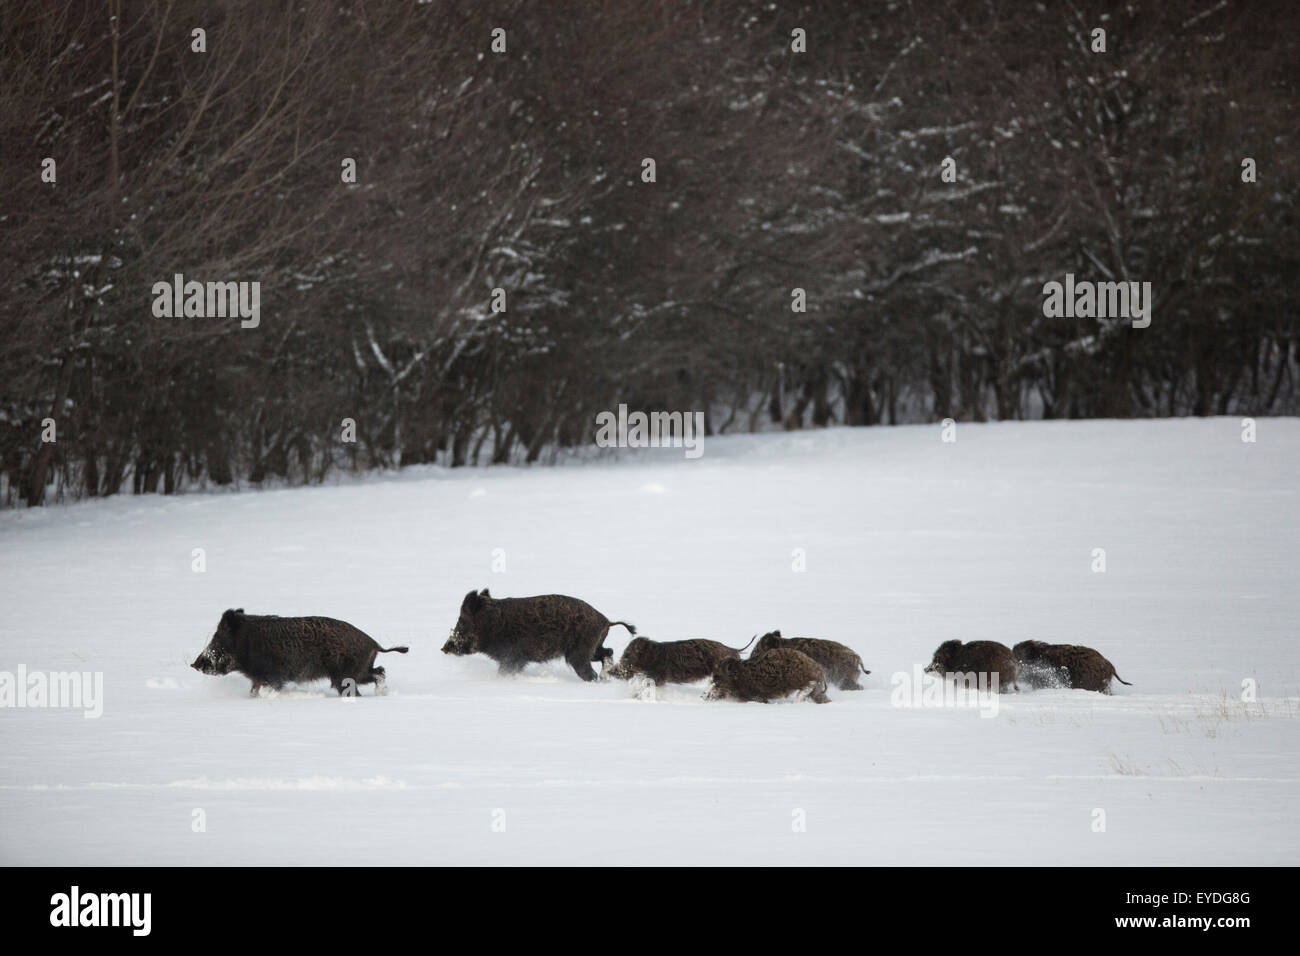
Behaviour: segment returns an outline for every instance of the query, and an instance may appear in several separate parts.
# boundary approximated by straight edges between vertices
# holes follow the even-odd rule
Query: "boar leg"
[[[831,702],[826,694],[826,684],[822,681],[813,681],[796,693],[795,697],[796,701],[802,701],[811,698],[815,703],[819,704]]]
[[[585,656],[579,653],[573,653],[566,657],[566,660],[580,678],[586,681],[597,681],[597,675],[591,667],[589,660],[585,659]]]
[[[594,641],[589,644],[591,651],[586,657],[591,663],[599,663],[602,671],[598,677],[588,664],[584,668],[573,664],[575,671],[586,680],[605,680],[605,670],[608,665],[608,660],[613,659],[613,650],[603,647],[604,640],[608,633],[609,627],[607,625],[596,633]],[[592,677],[587,677],[585,673],[591,673]]]
[[[592,657],[592,662],[600,662],[600,670],[598,679],[602,681],[608,680],[608,669],[612,666],[614,658],[614,653],[612,649],[607,648],[598,645]]]

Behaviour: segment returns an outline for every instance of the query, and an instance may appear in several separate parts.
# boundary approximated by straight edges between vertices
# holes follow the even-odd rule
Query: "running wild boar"
[[[846,645],[830,640],[800,637],[785,639],[778,630],[764,635],[755,646],[750,659],[766,652],[783,646],[803,652],[822,666],[829,682],[844,690],[863,690],[857,680],[859,673],[865,675],[871,673],[864,666],[860,656]]]
[[[620,679],[630,679],[638,674],[644,674],[660,686],[667,682],[688,683],[711,677],[721,659],[738,658],[748,644],[741,648],[733,648],[713,640],[697,639],[669,642],[657,642],[644,637],[636,637],[626,647],[617,665],[608,670],[608,675]]]
[[[810,698],[817,703],[828,703],[826,678],[822,666],[800,651],[789,648],[777,648],[746,660],[728,658],[720,661],[713,676],[713,684],[703,697],[706,701],[728,699],[766,702],[795,693],[798,700]]]
[[[1096,650],[1085,646],[1062,644],[1053,644],[1031,640],[1016,644],[1012,652],[1021,666],[1021,673],[1038,686],[1052,686],[1073,688],[1110,694],[1112,678],[1128,686],[1132,685],[1119,677],[1113,664]]]
[[[271,615],[248,615],[241,609],[229,609],[223,614],[213,637],[191,666],[202,673],[219,676],[234,672],[241,673],[252,681],[251,694],[256,696],[263,685],[279,690],[288,682],[307,682],[327,677],[339,695],[356,693],[360,685],[374,683],[378,695],[385,691],[385,669],[373,666],[377,654],[391,652],[408,653],[406,646],[384,648],[362,631],[346,622],[324,617],[283,617]]]
[[[975,641],[964,644],[958,640],[950,640],[940,645],[935,652],[931,663],[925,670],[930,673],[946,674],[987,674],[991,683],[993,673],[998,675],[998,693],[1005,693],[1011,688],[1019,690],[1017,683],[1018,668],[1011,650],[1001,643],[993,641]]]
[[[528,662],[543,662],[562,657],[584,681],[593,681],[598,678],[591,666],[592,661],[604,665],[614,652],[602,645],[611,626],[622,626],[635,636],[635,628],[626,622],[609,620],[584,601],[564,595],[549,595],[521,598],[494,599],[486,588],[479,592],[470,591],[463,600],[458,620],[442,650],[446,654],[463,655],[482,653],[498,662],[499,674],[518,673]]]

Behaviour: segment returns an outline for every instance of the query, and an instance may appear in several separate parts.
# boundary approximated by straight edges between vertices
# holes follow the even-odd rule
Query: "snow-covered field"
[[[0,515],[0,671],[103,671],[105,700],[98,720],[67,709],[0,708],[0,862],[30,864],[445,863],[1296,864],[1300,854],[1300,420],[1260,419],[1257,443],[1242,443],[1239,419],[1144,422],[1054,422],[959,425],[955,444],[941,442],[939,425],[708,439],[698,461],[666,448],[555,468],[427,469],[309,489],[110,500]],[[704,703],[701,685],[667,687],[647,701],[618,681],[584,684],[560,661],[499,680],[491,660],[439,654],[467,590],[489,586],[496,597],[568,592],[661,641],[706,636],[738,645],[769,629],[848,642],[872,670],[864,693],[831,691],[831,705]],[[263,613],[339,616],[410,655],[385,655],[390,696],[338,699],[324,683],[253,700],[244,677],[206,678],[187,667],[230,606]],[[947,638],[1082,643],[1101,649],[1130,683],[1110,697],[1069,689],[1004,695],[990,718],[973,709],[891,706],[891,676],[924,664]],[[193,549],[205,549],[206,572],[192,571]],[[1257,701],[1242,702],[1244,679],[1256,681]],[[1105,548],[1106,572],[1093,572],[1095,548]],[[620,652],[629,637],[616,628],[607,643]]]

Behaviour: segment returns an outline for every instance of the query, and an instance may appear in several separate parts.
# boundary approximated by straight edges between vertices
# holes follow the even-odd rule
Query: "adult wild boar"
[[[446,654],[463,655],[482,653],[498,662],[500,674],[518,673],[528,662],[542,662],[562,657],[584,681],[597,680],[590,662],[604,662],[613,656],[612,649],[604,648],[603,643],[611,626],[622,626],[635,636],[635,628],[626,622],[609,620],[584,601],[564,595],[548,595],[520,598],[494,599],[486,588],[479,592],[470,591],[463,600],[458,620],[442,650]]]
[[[1128,686],[1133,686],[1120,678],[1113,664],[1096,650],[1085,646],[1062,644],[1053,644],[1031,640],[1018,643],[1011,651],[1021,666],[1021,673],[1040,686],[1060,686],[1111,694],[1110,682],[1112,678]]]
[[[756,644],[751,655],[751,659],[776,648],[786,647],[801,651],[822,666],[829,682],[844,690],[863,690],[857,680],[859,673],[866,675],[870,673],[864,666],[860,656],[846,645],[831,640],[800,637],[785,639],[778,630],[764,635]]]
[[[362,631],[346,622],[324,617],[283,617],[271,615],[248,615],[241,609],[229,609],[222,615],[215,634],[191,666],[202,673],[219,676],[233,672],[241,673],[252,681],[251,693],[256,696],[263,685],[279,690],[287,682],[306,682],[327,677],[338,694],[355,693],[361,684],[375,683],[377,693],[384,693],[385,669],[373,666],[376,655],[382,652],[408,653],[406,646],[384,648]]]
[[[748,644],[741,648],[733,648],[716,641],[697,639],[668,642],[657,642],[644,637],[636,637],[626,647],[618,663],[607,672],[611,677],[628,680],[638,674],[644,674],[660,686],[667,682],[687,683],[704,679],[712,675],[721,659],[738,658]]]
[[[940,645],[934,654],[931,664],[925,668],[926,672],[944,674],[988,674],[991,685],[992,674],[998,675],[998,693],[1006,693],[1010,687],[1019,690],[1017,683],[1018,668],[1011,649],[996,641],[975,641],[964,644],[958,640],[950,640]]]
[[[713,677],[713,684],[704,696],[705,700],[735,699],[741,701],[754,701],[767,702],[795,692],[799,701],[810,697],[816,703],[828,703],[825,674],[820,664],[800,651],[789,648],[777,648],[745,660],[730,658],[720,661]]]

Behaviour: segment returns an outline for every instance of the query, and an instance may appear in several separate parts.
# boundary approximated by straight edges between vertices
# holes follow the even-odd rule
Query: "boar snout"
[[[210,675],[219,676],[229,673],[232,668],[232,662],[223,654],[208,646],[197,656],[190,666],[199,672]]]
[[[454,631],[441,649],[444,654],[451,654],[459,656],[463,656],[473,652],[471,646],[472,642],[461,636]]]

